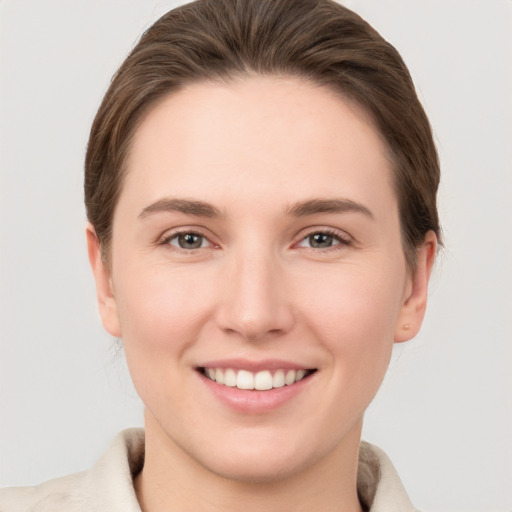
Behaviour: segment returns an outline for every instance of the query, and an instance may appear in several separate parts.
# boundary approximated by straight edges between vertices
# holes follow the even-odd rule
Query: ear
[[[119,338],[122,336],[118,313],[117,305],[112,285],[111,272],[105,263],[102,256],[99,240],[92,225],[88,223],[86,229],[87,244],[89,260],[93,273],[95,279],[98,305],[100,315],[104,328],[113,336]]]
[[[397,343],[407,341],[416,336],[420,329],[422,324],[426,309],[428,290],[428,284],[435,259],[437,247],[437,237],[433,231],[429,231],[425,237],[424,243],[417,250],[417,263],[414,272],[409,276],[402,306],[396,323],[394,341]]]

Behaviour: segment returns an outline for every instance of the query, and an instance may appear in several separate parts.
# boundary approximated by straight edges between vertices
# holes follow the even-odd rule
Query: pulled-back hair
[[[207,80],[222,80],[254,74],[295,76],[329,88],[362,106],[369,114],[388,147],[393,165],[394,185],[399,207],[403,246],[408,264],[414,269],[416,249],[423,243],[426,232],[432,229],[440,239],[436,197],[440,174],[438,157],[429,122],[416,94],[409,72],[397,51],[357,14],[331,0],[199,0],[168,12],[146,31],[115,75],[98,111],[91,129],[85,164],[85,200],[87,215],[100,241],[103,256],[108,260],[114,210],[122,188],[126,160],[132,138],[142,116],[163,97],[191,83]]]

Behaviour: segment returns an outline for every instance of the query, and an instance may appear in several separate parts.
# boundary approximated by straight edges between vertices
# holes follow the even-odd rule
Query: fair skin
[[[388,364],[393,343],[405,341],[418,333],[425,310],[428,280],[437,246],[432,232],[418,250],[417,270],[409,270],[402,251],[398,207],[392,185],[391,165],[384,144],[363,110],[325,89],[295,78],[251,76],[226,83],[197,83],[168,96],[145,116],[135,135],[127,166],[127,175],[114,216],[110,265],[104,264],[93,227],[88,227],[89,254],[97,285],[99,307],[104,326],[113,336],[122,338],[133,382],[145,405],[146,465],[134,484],[144,512],[174,511],[285,510],[360,511],[356,490],[357,455],[364,411],[379,387]],[[244,389],[248,377],[271,389]]]

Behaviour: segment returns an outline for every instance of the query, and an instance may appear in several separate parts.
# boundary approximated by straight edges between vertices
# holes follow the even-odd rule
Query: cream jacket
[[[141,512],[133,486],[133,476],[141,470],[144,453],[144,432],[140,429],[128,429],[119,434],[108,449],[91,470],[49,481],[37,486],[29,487],[8,488],[0,490],[0,512]],[[409,500],[396,472],[387,456],[377,447],[363,442],[361,446],[358,473],[358,490],[361,501],[370,512],[417,512]]]

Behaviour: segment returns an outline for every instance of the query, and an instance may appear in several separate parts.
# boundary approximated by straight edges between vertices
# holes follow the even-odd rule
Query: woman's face
[[[90,255],[96,275],[103,323],[113,336],[122,337],[133,382],[146,407],[146,435],[214,473],[243,480],[281,478],[357,450],[363,413],[380,385],[389,360],[393,342],[412,338],[421,323],[434,240],[419,251],[418,270],[411,276],[402,249],[397,202],[393,189],[390,165],[383,142],[361,109],[327,90],[294,78],[252,77],[227,83],[197,83],[169,96],[146,115],[135,135],[127,166],[127,175],[114,216],[110,272],[101,264],[93,231],[89,232]]]

